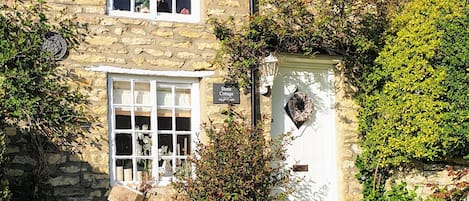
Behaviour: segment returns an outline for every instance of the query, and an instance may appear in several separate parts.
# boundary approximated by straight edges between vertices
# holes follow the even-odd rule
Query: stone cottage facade
[[[68,69],[76,78],[76,83],[90,99],[92,115],[98,117],[99,121],[89,136],[93,143],[81,148],[81,154],[50,153],[46,162],[52,165],[50,183],[61,200],[106,200],[113,185],[117,183],[132,185],[144,179],[144,172],[149,172],[155,183],[158,200],[169,200],[172,192],[168,185],[175,170],[186,166],[185,159],[193,149],[194,140],[206,140],[199,126],[210,119],[220,119],[220,112],[226,105],[213,103],[213,86],[217,83],[223,83],[223,72],[220,66],[214,66],[211,62],[215,57],[220,46],[206,20],[210,17],[225,19],[230,16],[234,16],[238,24],[250,13],[249,0],[149,0],[48,0],[51,16],[65,8],[68,13],[76,15],[79,22],[86,25],[89,31],[84,42],[62,62],[63,67]],[[355,105],[349,97],[341,75],[339,58],[326,57],[315,59],[291,57],[290,62],[327,68],[329,76],[333,82],[332,88],[334,110],[333,123],[335,131],[333,139],[337,146],[329,147],[334,151],[336,159],[332,161],[336,174],[334,187],[337,200],[358,200],[360,196],[360,186],[355,179],[354,158],[359,151],[356,136]],[[9,146],[9,153],[14,155],[9,173],[13,178],[27,175],[37,162],[21,152],[22,144],[21,136],[14,130],[6,130],[13,142]],[[272,98],[268,96],[261,96],[261,115],[272,116]],[[250,114],[249,94],[241,93],[238,109],[246,115]]]
[[[80,149],[81,154],[51,153],[46,160],[51,166],[51,177],[49,181],[56,194],[62,196],[59,200],[79,200],[102,201],[106,200],[113,185],[117,183],[131,186],[148,177],[155,182],[156,200],[171,200],[172,190],[168,186],[175,170],[188,166],[185,160],[194,148],[194,140],[206,140],[200,125],[210,119],[221,119],[220,111],[227,105],[214,103],[214,84],[223,83],[224,72],[221,67],[212,64],[220,45],[206,21],[210,17],[224,19],[233,15],[236,23],[242,23],[243,18],[249,15],[250,0],[47,0],[51,16],[65,8],[68,13],[76,15],[79,22],[87,26],[89,31],[84,42],[63,61],[62,65],[75,76],[76,84],[89,96],[91,113],[100,120],[89,135],[92,142]],[[356,111],[357,107],[350,95],[354,90],[347,86],[340,57],[321,55],[314,58],[308,58],[295,55],[280,55],[280,72],[274,83],[271,96],[261,96],[261,113],[273,119],[269,131],[274,135],[284,132],[293,132],[304,138],[291,148],[292,160],[300,162],[292,164],[300,176],[311,178],[311,183],[306,183],[298,198],[308,198],[316,200],[361,200],[361,186],[355,176],[357,172],[354,161],[360,150],[358,145]],[[22,186],[14,178],[27,176],[37,163],[21,150],[25,147],[22,135],[13,129],[6,129],[7,134],[11,138],[8,151],[13,156],[9,173],[13,185]],[[299,93],[309,97],[316,109],[314,117],[295,127],[283,108],[291,96]],[[250,94],[241,93],[240,103],[235,106],[246,115],[250,114]],[[417,172],[403,176],[412,183],[424,185],[425,178],[419,179],[423,173]],[[441,174],[438,170],[432,169],[435,175]],[[319,168],[316,164],[327,164]],[[431,177],[437,181],[440,177]],[[313,141],[320,144],[311,145]]]
[[[46,161],[51,165],[49,182],[60,200],[79,200],[102,201],[106,200],[113,185],[117,183],[132,186],[147,178],[155,182],[156,200],[171,200],[172,190],[168,185],[172,179],[172,174],[178,169],[187,167],[185,160],[192,151],[196,140],[207,141],[199,125],[211,119],[221,119],[220,111],[227,105],[214,103],[214,86],[223,82],[224,73],[221,67],[211,64],[220,46],[206,20],[210,17],[224,19],[233,15],[236,23],[241,23],[250,11],[250,0],[47,0],[51,16],[65,8],[68,13],[76,15],[79,22],[87,25],[89,31],[84,42],[75,51],[71,51],[62,64],[76,79],[76,83],[89,98],[91,113],[100,120],[88,136],[92,143],[80,148],[80,154],[60,153],[50,153]],[[269,131],[272,136],[284,132],[292,132],[301,138],[289,150],[291,164],[299,175],[311,179],[301,187],[295,198],[306,200],[361,200],[361,186],[355,176],[357,172],[354,161],[360,152],[357,133],[357,107],[350,95],[354,90],[346,84],[341,58],[325,55],[309,58],[296,55],[280,55],[280,69],[270,96],[261,96],[261,113],[272,119]],[[8,150],[12,157],[9,173],[12,187],[29,185],[14,179],[29,176],[37,163],[22,150],[26,147],[24,138],[14,128],[5,130],[10,139]],[[443,165],[425,165],[400,176],[413,186],[424,186],[428,182],[438,183],[445,174]],[[315,109],[310,118],[299,124],[294,124],[285,108],[293,95],[301,95],[310,99]],[[246,115],[251,115],[250,95],[242,92],[237,109]],[[26,200],[27,195],[16,195],[17,200]],[[428,189],[421,188],[420,193],[429,194]]]

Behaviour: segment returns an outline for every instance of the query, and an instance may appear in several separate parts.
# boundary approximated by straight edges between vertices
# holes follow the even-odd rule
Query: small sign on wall
[[[235,84],[214,83],[213,86],[213,103],[216,104],[239,104],[240,102],[240,92],[236,84]]]

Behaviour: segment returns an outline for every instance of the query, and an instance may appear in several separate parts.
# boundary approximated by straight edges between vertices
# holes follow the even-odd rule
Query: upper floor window
[[[200,18],[200,0],[108,0],[108,8],[110,16],[119,16],[150,19],[169,21],[184,22],[189,22],[194,23],[199,22]]]

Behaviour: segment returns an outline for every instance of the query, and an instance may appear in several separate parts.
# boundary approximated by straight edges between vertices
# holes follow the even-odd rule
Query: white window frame
[[[190,106],[191,116],[191,131],[182,131],[186,134],[190,132],[190,144],[191,152],[194,152],[200,129],[200,106],[199,83],[199,78],[191,77],[166,77],[142,75],[132,75],[116,74],[108,73],[108,103],[109,113],[108,118],[109,126],[110,176],[111,185],[113,185],[117,182],[125,184],[137,185],[138,183],[136,174],[137,170],[135,169],[132,174],[133,181],[129,182],[123,181],[116,181],[116,160],[120,158],[127,158],[131,157],[133,162],[133,167],[136,168],[136,160],[140,158],[148,159],[152,159],[153,184],[164,186],[170,184],[173,179],[169,180],[162,180],[159,176],[159,166],[158,164],[161,157],[158,154],[158,147],[157,136],[162,133],[158,131],[157,107],[161,107],[157,105],[157,84],[162,83],[171,85],[175,86],[179,84],[187,84],[191,85],[190,89],[191,91],[190,95],[191,102]],[[116,134],[115,117],[115,112],[114,107],[123,106],[122,104],[118,104],[114,105],[113,100],[113,81],[127,81],[132,83],[141,81],[150,82],[151,107],[152,107],[150,122],[151,121],[152,149],[151,147],[152,156],[137,156],[135,153],[130,156],[116,156],[115,139]],[[186,159],[188,156],[177,156],[174,146],[179,131],[176,131],[175,120],[173,115],[172,125],[173,145],[173,152],[171,156],[172,164],[175,164],[176,159]],[[134,137],[135,135],[134,125],[131,125],[130,131]],[[132,148],[135,149],[135,140],[131,140],[133,144]],[[172,165],[173,173],[176,171],[175,165]],[[132,92],[131,94],[131,100],[134,100]],[[132,102],[131,107],[136,106]]]
[[[187,15],[177,13],[176,8],[176,4],[172,2],[172,8],[173,13],[157,12],[157,7],[156,0],[150,0],[150,13],[140,13],[134,11],[135,7],[135,0],[131,0],[130,7],[130,11],[114,10],[113,8],[114,0],[107,0],[107,9],[109,16],[121,17],[136,18],[163,21],[181,22],[188,23],[200,23],[201,7],[201,0],[191,0],[191,14]],[[175,0],[165,0],[168,1],[177,1]]]

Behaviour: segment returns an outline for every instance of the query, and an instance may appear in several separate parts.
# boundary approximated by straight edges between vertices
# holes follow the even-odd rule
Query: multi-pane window
[[[190,172],[191,166],[185,161],[192,151],[194,138],[198,123],[197,117],[198,85],[195,80],[180,80],[174,79],[168,80],[156,79],[126,78],[115,76],[110,76],[110,130],[111,162],[112,182],[138,183],[144,180],[150,182],[155,181],[161,184],[168,183],[173,179],[173,175],[179,168]]]
[[[108,0],[108,6],[109,14],[115,16],[120,16],[142,18],[171,21],[188,22],[195,23],[199,21],[200,15],[200,0]]]

